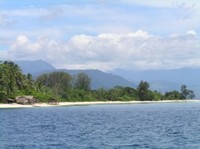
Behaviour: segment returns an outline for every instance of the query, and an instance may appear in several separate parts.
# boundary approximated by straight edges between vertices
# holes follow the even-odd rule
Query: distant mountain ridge
[[[30,73],[33,74],[38,72],[47,71],[53,71],[57,69],[55,68],[50,64],[44,61],[40,60],[35,60],[37,61],[14,61],[16,64],[20,66],[24,74]]]
[[[199,76],[200,72],[200,68],[182,68],[180,69],[159,70],[155,70],[137,71],[128,71],[121,69],[117,69],[111,72],[113,73],[121,76],[129,80],[134,81],[142,80],[155,81],[162,80],[170,82],[179,83],[184,84],[182,83],[189,84],[194,84],[199,85],[200,83],[200,78]]]
[[[191,89],[194,90],[195,94],[197,98],[200,97],[200,68],[183,68],[179,69],[161,70],[156,70],[136,71],[129,71],[121,69],[117,69],[111,72],[113,73],[121,76],[130,81],[137,83],[142,80],[148,81],[150,83],[151,89],[156,90],[163,92],[174,90],[180,90],[181,85],[185,84],[186,85]]]
[[[99,70],[73,70],[61,69],[57,69],[50,64],[44,61],[40,60],[36,61],[15,61],[21,68],[25,74],[30,73],[36,78],[38,76],[44,73],[47,73],[55,71],[64,71],[70,74],[71,75],[75,75],[80,72],[83,72],[89,75],[92,80],[91,85],[92,89],[97,89],[102,87],[107,89],[111,88],[115,86],[122,86],[137,87],[137,85],[141,80],[148,81],[152,90],[156,90],[161,92],[163,93],[167,91],[176,90],[180,90],[181,85],[183,84],[187,85],[190,89],[194,90],[196,97],[199,98],[200,96],[200,68],[187,68],[167,70],[158,70],[136,71],[128,71],[121,69],[117,69],[110,72],[109,73],[103,72]]]
[[[116,86],[121,86],[125,87],[127,86],[132,87],[136,87],[136,85],[130,81],[127,80],[120,76],[109,73],[106,73],[99,70],[69,70],[63,69],[62,71],[66,72],[72,75],[76,75],[76,74],[81,72],[85,73],[90,77],[92,81],[91,82],[91,86],[93,89],[97,89],[103,87],[101,88],[105,88],[107,89],[112,88]]]
[[[39,61],[15,61],[15,63],[19,65],[25,74],[30,73],[32,74],[34,78],[36,78],[40,75],[44,73],[49,73],[55,71],[63,71],[68,73],[73,76],[80,72],[83,72],[87,74],[91,79],[91,85],[92,89],[105,88],[107,89],[112,88],[116,86],[122,86],[126,87],[127,86],[132,87],[136,87],[136,84],[132,83],[132,82],[127,80],[120,76],[109,73],[104,72],[99,70],[76,70],[58,69],[54,68],[53,66],[46,62],[41,60],[37,60]]]

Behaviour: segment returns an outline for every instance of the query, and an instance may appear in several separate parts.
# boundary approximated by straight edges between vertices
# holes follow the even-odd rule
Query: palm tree
[[[22,89],[23,87],[23,79],[21,70],[19,66],[14,63],[9,61],[5,61],[2,65],[1,63],[1,70],[2,68],[1,75],[1,79],[3,80],[2,85],[4,89],[5,90],[7,95],[9,95],[19,89]]]

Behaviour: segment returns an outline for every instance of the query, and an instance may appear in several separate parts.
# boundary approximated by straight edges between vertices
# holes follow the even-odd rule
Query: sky
[[[195,68],[200,67],[200,40],[199,36],[200,32],[200,0],[153,0],[149,1],[145,0],[50,0],[0,0],[0,60],[43,60],[50,63],[57,68],[74,69],[99,69],[105,71],[111,71],[115,69],[135,70],[168,69],[173,69],[189,67]]]

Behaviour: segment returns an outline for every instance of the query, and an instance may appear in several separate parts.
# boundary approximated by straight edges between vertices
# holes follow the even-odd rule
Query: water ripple
[[[106,105],[84,106],[49,108],[17,109],[0,109],[0,148],[3,149],[41,149],[61,149],[65,148],[92,149],[104,148],[105,149],[118,149],[147,148],[158,149],[163,148],[167,149],[176,148],[188,148],[193,149],[200,148],[200,103],[175,103],[173,104],[159,104],[125,105]]]

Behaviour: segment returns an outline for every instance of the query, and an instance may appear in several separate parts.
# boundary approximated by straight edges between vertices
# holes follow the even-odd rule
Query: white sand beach
[[[182,102],[180,103],[187,102],[200,102],[200,100],[165,100],[161,101],[104,101],[106,102],[102,101],[86,102],[60,102],[59,105],[53,105],[45,103],[38,103],[31,105],[23,105],[14,103],[10,104],[0,104],[0,108],[26,108],[43,107],[49,107],[66,106],[74,106],[89,105],[93,105],[110,104],[142,104],[159,103],[175,103]]]

